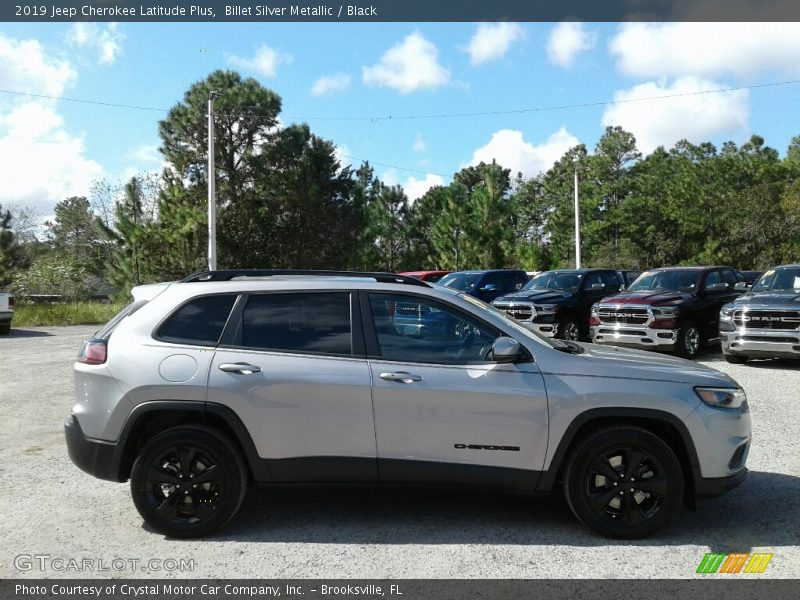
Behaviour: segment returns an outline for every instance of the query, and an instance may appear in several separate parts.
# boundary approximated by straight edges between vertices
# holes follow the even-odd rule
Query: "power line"
[[[793,85],[800,83],[800,79],[694,91],[624,99],[566,104],[504,110],[408,115],[385,115],[363,116],[359,115],[341,116],[327,116],[285,117],[289,120],[304,121],[320,120],[343,121],[390,121],[497,116],[596,107],[633,103],[738,91]],[[0,89],[0,93],[30,97],[146,111],[167,113],[171,109],[109,102],[104,101],[37,94],[10,90]],[[265,117],[269,115],[257,113],[246,112],[242,113],[217,113],[217,116],[238,118],[249,117]]]

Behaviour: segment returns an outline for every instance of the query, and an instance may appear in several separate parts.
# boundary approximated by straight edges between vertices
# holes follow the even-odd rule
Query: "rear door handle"
[[[423,377],[418,375],[405,372],[386,372],[380,374],[380,378],[387,381],[393,381],[400,382],[408,384],[422,381]]]
[[[261,372],[261,367],[243,362],[238,362],[236,363],[223,363],[219,365],[219,369],[224,372],[235,373],[247,375],[253,374]]]

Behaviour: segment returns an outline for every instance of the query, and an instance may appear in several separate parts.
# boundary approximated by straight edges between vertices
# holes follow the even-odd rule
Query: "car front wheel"
[[[673,450],[661,439],[647,430],[631,426],[607,428],[589,435],[573,452],[567,466],[564,479],[565,496],[572,511],[582,523],[605,536],[615,538],[640,538],[652,534],[665,526],[679,509],[683,498],[684,482],[681,466]]]
[[[702,335],[698,327],[693,323],[687,323],[681,328],[676,345],[677,354],[682,357],[687,358],[695,358],[700,352],[702,345]]]
[[[189,538],[205,536],[227,524],[238,510],[246,495],[247,473],[243,458],[238,450],[228,438],[212,428],[199,426],[169,428],[147,442],[133,465],[131,476],[131,491],[134,503],[142,518],[154,529],[170,537]]]

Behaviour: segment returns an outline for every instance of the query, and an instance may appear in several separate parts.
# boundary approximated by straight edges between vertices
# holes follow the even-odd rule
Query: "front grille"
[[[787,343],[791,344],[798,343],[798,338],[794,337],[784,337],[749,335],[744,335],[737,337],[738,340],[745,341],[762,342],[783,343]]]
[[[598,309],[598,317],[602,323],[612,323],[641,325],[645,324],[649,319],[649,313],[648,309],[639,307],[626,307],[600,306]]]
[[[800,311],[754,310],[746,311],[736,310],[732,317],[734,324],[738,327],[743,327],[747,329],[788,330],[796,330],[800,325]]]
[[[528,306],[515,306],[513,307],[505,307],[501,308],[505,313],[516,320],[525,321],[531,320],[533,316],[533,311],[532,307]]]

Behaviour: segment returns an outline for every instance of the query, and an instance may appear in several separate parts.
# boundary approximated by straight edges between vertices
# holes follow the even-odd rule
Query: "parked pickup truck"
[[[674,352],[686,358],[694,358],[703,347],[719,338],[719,312],[723,305],[733,300],[743,293],[744,278],[731,267],[716,266],[712,267],[681,267],[657,269],[645,272],[622,293],[607,297],[592,307],[590,323],[592,340],[596,343]]]
[[[721,308],[719,325],[722,350],[726,360],[731,363],[745,363],[750,358],[791,358],[800,359],[800,264],[779,266],[764,273],[747,293]]]
[[[7,292],[0,292],[0,334],[5,335],[9,335],[14,312],[14,296]]]
[[[609,269],[565,269],[548,271],[536,275],[519,291],[500,297],[492,303],[494,307],[504,312],[540,335],[573,341],[588,340],[590,311],[593,304],[609,294],[618,292],[630,283],[639,275],[639,271],[625,271]]]

